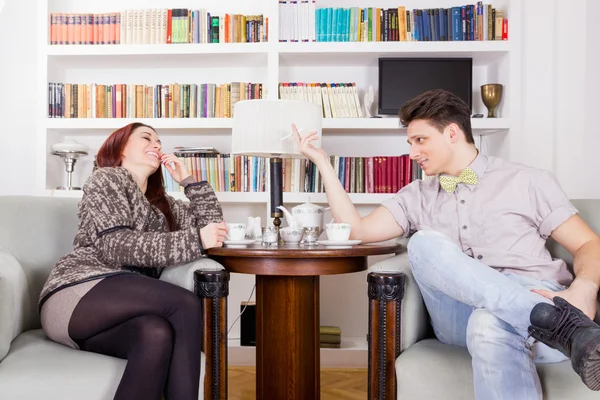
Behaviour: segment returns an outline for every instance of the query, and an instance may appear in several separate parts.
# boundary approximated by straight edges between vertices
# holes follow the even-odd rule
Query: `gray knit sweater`
[[[67,286],[112,275],[124,273],[142,273],[154,276],[160,275],[162,268],[195,260],[203,254],[199,230],[209,223],[223,221],[222,210],[214,192],[207,182],[193,183],[186,186],[185,192],[190,204],[166,196],[179,229],[169,233],[166,218],[159,209],[149,203],[127,169],[120,167],[106,167],[97,169],[90,177],[83,188],[84,194],[79,206],[79,226],[74,242],[74,250],[60,259],[51,272],[40,294],[40,307],[50,295]]]

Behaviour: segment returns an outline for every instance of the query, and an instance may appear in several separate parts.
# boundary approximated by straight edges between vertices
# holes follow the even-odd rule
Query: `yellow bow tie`
[[[450,193],[454,192],[457,184],[461,182],[474,185],[478,183],[478,178],[474,171],[469,168],[465,168],[460,174],[459,176],[440,175],[439,179],[440,185],[446,192]]]

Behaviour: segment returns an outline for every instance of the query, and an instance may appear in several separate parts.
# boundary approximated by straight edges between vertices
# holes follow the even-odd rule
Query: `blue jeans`
[[[536,362],[543,363],[559,362],[567,359],[563,354],[541,343],[528,338],[529,315],[533,307],[540,302],[552,302],[528,289],[535,288],[557,291],[565,289],[558,284],[514,274],[503,274],[463,253],[459,247],[446,236],[436,231],[424,230],[414,234],[408,244],[408,254],[413,274],[422,294],[436,336],[443,343],[467,348],[472,357],[475,397],[479,400],[501,399],[528,400],[542,399],[542,392],[535,365]]]

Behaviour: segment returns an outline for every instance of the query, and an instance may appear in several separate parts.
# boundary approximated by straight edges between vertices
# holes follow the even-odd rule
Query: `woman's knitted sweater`
[[[169,232],[166,217],[157,207],[151,205],[139,188],[130,172],[123,167],[104,167],[97,170],[90,176],[83,188],[84,194],[79,206],[79,224],[72,252],[61,258],[52,270],[41,292],[39,308],[48,297],[63,288],[82,282],[122,273],[140,273],[158,277],[163,268],[195,260],[203,255],[199,229],[210,223],[223,221],[222,209],[211,186],[206,182],[192,183],[186,186],[185,194],[191,203],[187,204],[166,195],[178,227],[176,231]]]

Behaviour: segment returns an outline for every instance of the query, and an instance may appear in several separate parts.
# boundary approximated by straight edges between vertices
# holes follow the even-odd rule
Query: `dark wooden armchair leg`
[[[368,285],[369,307],[368,359],[368,400],[389,400],[396,399],[396,392],[395,361],[400,353],[401,337],[400,333],[401,303],[404,296],[405,280],[405,275],[401,273],[369,273],[367,277]]]
[[[227,305],[227,297],[229,293],[229,272],[222,270],[215,271],[194,271],[195,292],[202,300],[204,325],[203,338],[203,348],[206,358],[206,367],[204,385],[204,400],[222,400],[227,399]]]

